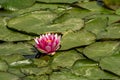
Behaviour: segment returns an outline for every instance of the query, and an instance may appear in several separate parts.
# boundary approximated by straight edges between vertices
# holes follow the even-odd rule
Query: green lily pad
[[[80,59],[84,59],[84,57],[80,54],[73,50],[68,51],[60,52],[59,52],[55,55],[51,64],[52,69],[60,69],[61,67],[64,68],[69,68],[73,65],[76,60]]]
[[[102,33],[105,29],[107,26],[107,18],[104,19],[100,18],[96,18],[87,22],[86,23],[84,30],[85,29],[93,33],[98,37],[98,34]]]
[[[17,10],[21,9],[26,8],[33,5],[35,2],[35,0],[20,0],[22,1],[16,0],[3,0],[5,1],[1,0],[3,1],[1,2],[0,3],[2,6],[3,7],[8,10],[14,11]],[[26,5],[26,3],[27,3],[27,4]]]
[[[29,54],[34,54],[31,50],[32,46],[31,46],[27,44],[19,43],[15,44],[9,43],[2,43],[4,44],[0,44],[0,56],[4,56],[14,54],[18,54],[22,55]]]
[[[41,58],[37,59],[33,59],[33,63],[38,67],[43,67],[48,66],[49,61],[47,61]]]
[[[118,77],[109,73],[102,70],[98,67],[98,64],[92,61],[85,59],[81,60],[79,60],[73,65],[72,70],[73,73],[78,76],[83,76],[91,80],[94,79],[94,80],[103,79],[118,79]]]
[[[120,42],[114,41],[107,41],[103,42],[96,42],[86,47],[83,51],[83,52],[87,57],[96,61],[98,61],[102,58],[107,57],[111,55],[114,55],[115,53],[119,48]]]
[[[96,13],[85,9],[84,9],[73,7],[69,7],[71,8],[67,8],[69,9],[65,11],[64,12],[61,16],[54,20],[54,23],[58,23],[63,22],[70,19],[71,18],[76,18],[83,19],[87,17],[87,19],[89,15],[90,16]]]
[[[15,18],[11,19],[8,23],[9,28],[11,28],[15,29],[19,31],[23,31],[29,33],[42,34],[48,32],[61,32],[63,33],[69,30],[78,30],[82,28],[84,24],[84,21],[82,19],[74,18],[69,19],[64,22],[56,24],[50,24],[52,23],[52,19],[53,21],[57,16],[58,15],[49,11],[37,11],[39,12],[35,12],[28,14]]]
[[[0,40],[7,41],[17,41],[30,40],[32,39],[32,36],[24,35],[26,34],[20,34],[22,33],[12,31],[8,29],[5,25],[5,18],[1,17],[0,18]]]
[[[21,72],[19,68],[10,68],[9,67],[8,72],[16,75],[19,77],[24,77],[25,75]]]
[[[84,77],[80,77],[75,75],[71,73],[71,70],[65,70],[63,69],[62,71],[58,72],[53,72],[50,76],[50,80],[90,80]]]
[[[79,1],[77,0],[36,0],[40,2],[53,3],[71,3]]]
[[[108,19],[106,24],[107,25],[105,26],[110,25],[114,23],[115,23],[115,22],[120,20],[120,16],[112,13],[107,14],[109,13],[105,14],[94,14],[89,16],[85,18],[86,20],[99,18],[104,19],[108,18],[106,19]],[[106,20],[105,19],[105,21],[106,21]],[[104,23],[105,23],[105,22],[104,21]]]
[[[36,68],[37,67],[33,68],[35,67],[28,67],[26,68],[21,68],[22,73],[26,74],[27,75],[38,75],[36,76],[41,75],[49,74],[53,71],[48,67]]]
[[[7,71],[8,70],[8,66],[6,62],[1,60],[0,61],[0,71]]]
[[[120,37],[120,24],[112,24],[114,25],[110,25],[110,26],[106,28],[106,30],[102,32],[98,35],[98,39],[119,39]]]
[[[79,30],[81,31],[71,32],[66,32],[63,36],[61,42],[61,50],[64,50],[76,47],[81,46],[88,45],[94,42],[96,38],[95,35],[85,30]]]
[[[120,54],[119,54],[117,55],[116,55],[104,58],[100,61],[100,65],[102,69],[109,71],[115,74],[120,75],[120,67],[119,63],[120,65],[119,59],[120,61]]]
[[[103,0],[103,1],[108,8],[115,10],[119,8],[120,8],[120,1],[118,0]]]
[[[0,72],[0,79],[3,80],[21,80],[18,76],[5,72]]]
[[[81,53],[83,53],[84,48],[76,48],[74,49]]]
[[[20,67],[19,68],[26,66],[33,66],[32,63],[32,61],[28,59],[24,60],[22,60],[14,62],[13,61],[10,65],[10,67],[14,67],[12,68],[16,67]]]
[[[48,9],[53,11],[57,13],[60,13],[68,9],[69,7],[69,5],[56,4],[52,4],[40,3],[36,3],[30,7],[23,9],[21,9],[12,13],[12,14],[17,16],[23,14],[35,11],[43,10],[47,10]]]
[[[22,79],[24,80],[49,80],[47,75],[36,76],[30,75],[32,76],[27,76]]]
[[[113,11],[108,9],[107,9],[99,5],[98,5],[96,1],[87,1],[85,2],[81,2],[74,4],[76,5],[89,10],[95,13],[111,13]]]
[[[119,8],[114,12],[118,15],[120,15],[120,8]]]
[[[4,55],[0,56],[1,59],[6,61],[8,65],[9,64],[10,65],[12,63],[18,61],[26,59],[20,54],[13,54],[11,55]]]

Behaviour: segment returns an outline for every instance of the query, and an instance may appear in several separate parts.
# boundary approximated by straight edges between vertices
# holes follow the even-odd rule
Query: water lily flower
[[[60,42],[61,36],[57,34],[49,33],[45,34],[40,35],[39,39],[37,36],[35,39],[34,39],[36,43],[35,47],[41,52],[49,55],[54,55],[56,51],[60,48]]]

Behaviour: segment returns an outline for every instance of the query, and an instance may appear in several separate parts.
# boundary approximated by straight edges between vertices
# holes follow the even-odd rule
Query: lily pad
[[[0,71],[7,71],[8,70],[8,66],[6,62],[1,60],[0,61]]]
[[[26,60],[22,60],[14,62],[13,61],[10,65],[10,67],[14,67],[12,68],[16,67],[20,68],[26,66],[33,66],[32,63],[32,61],[27,59]]]
[[[118,79],[118,77],[109,73],[104,71],[99,68],[97,63],[96,62],[85,59],[81,60],[79,60],[73,65],[72,70],[73,73],[78,76],[82,76],[87,78],[91,80],[94,79],[94,80],[103,79]]]
[[[51,24],[54,22],[52,22],[57,16],[58,15],[49,11],[38,11],[40,12],[35,12],[21,16],[10,20],[8,23],[9,28],[11,28],[15,29],[19,31],[23,31],[27,33],[30,33],[39,34],[37,35],[42,34],[48,32],[61,32],[63,33],[69,30],[78,30],[82,28],[84,24],[84,21],[82,19],[74,18],[69,19],[64,22],[56,24]]]
[[[49,61],[47,61],[41,58],[37,59],[33,59],[33,63],[38,67],[43,67],[48,66]]]
[[[41,2],[52,3],[71,3],[79,1],[77,0],[38,0],[36,1]]]
[[[103,42],[96,42],[86,47],[83,51],[83,52],[87,57],[96,61],[98,61],[103,58],[106,57],[110,56],[115,54],[115,53],[119,48],[120,42],[114,41],[107,41]]]
[[[112,13],[107,14],[109,13],[105,14],[94,14],[86,17],[85,19],[88,20],[99,18],[104,19],[108,18],[106,19],[108,19],[106,24],[107,25],[105,26],[110,25],[114,23],[115,23],[115,22],[120,20],[120,16]],[[106,21],[106,20],[105,19],[105,21]],[[105,23],[105,22],[104,21],[104,23]]]
[[[14,15],[18,15],[16,16],[23,14],[36,11],[43,10],[48,10],[46,9],[53,11],[57,13],[60,13],[68,9],[69,9],[69,5],[56,4],[52,4],[40,3],[36,3],[30,7],[22,9],[19,10],[12,13]]]
[[[31,50],[32,46],[31,46],[27,44],[20,43],[16,44],[8,43],[2,43],[4,44],[0,44],[0,56],[2,56],[14,54],[19,54],[23,55],[28,54],[34,54]]]
[[[70,70],[63,70],[59,72],[53,72],[50,76],[50,80],[90,80],[84,77],[80,77],[73,74],[72,74]]]
[[[20,0],[22,1],[16,0],[2,0],[2,2],[0,2],[2,6],[3,7],[8,10],[14,11],[17,10],[25,8],[32,6],[35,2],[35,0]],[[27,4],[26,5],[26,3],[27,3]]]
[[[9,67],[8,72],[16,75],[19,77],[24,77],[25,75],[21,72],[19,68],[10,68]]]
[[[85,9],[87,9],[95,13],[111,13],[113,11],[108,9],[107,9],[99,5],[98,5],[96,1],[85,1],[87,2],[82,2],[81,4],[81,2],[74,4],[81,7]]]
[[[73,65],[76,60],[80,59],[84,59],[84,57],[80,54],[73,50],[69,50],[71,51],[58,52],[57,55],[55,55],[52,62],[51,61],[51,65],[52,69],[60,69],[61,67],[64,68],[69,68]]]
[[[98,37],[99,35],[97,34],[101,34],[104,30],[105,32],[105,30],[107,26],[107,18],[104,19],[100,18],[96,18],[87,22],[86,23],[85,28],[83,28],[93,33]]]
[[[1,17],[0,18],[0,40],[7,41],[17,41],[30,40],[32,39],[32,36],[27,35],[19,33],[19,32],[12,31],[8,29],[5,25],[5,18]]]
[[[119,59],[120,61],[120,54],[119,54],[117,55],[116,55],[104,58],[100,61],[100,65],[102,69],[109,71],[115,74],[120,76],[120,67],[119,63],[120,65]]]
[[[1,59],[6,61],[8,65],[9,64],[10,65],[12,63],[18,61],[26,59],[20,54],[13,54],[11,55],[4,55],[0,56]]]
[[[53,71],[48,67],[38,68],[31,67],[28,67],[26,68],[21,68],[22,73],[23,73],[27,75],[38,75],[36,76],[41,75],[49,74]]]
[[[94,42],[96,38],[95,35],[85,30],[79,30],[81,31],[71,32],[67,32],[63,35],[61,43],[61,50],[64,50],[76,47],[81,46],[89,45],[90,44]]]
[[[110,1],[107,0],[103,0],[103,1],[108,8],[115,10],[119,8],[120,8],[120,1],[118,0],[108,0]]]
[[[24,80],[48,80],[48,76],[46,75],[37,76],[29,75],[31,76],[27,76],[22,79]]]
[[[101,32],[98,36],[99,39],[115,39],[113,40],[117,39],[120,39],[120,24],[112,24],[114,25],[109,25],[111,26],[107,27],[105,31]]]
[[[3,80],[21,80],[18,76],[5,72],[0,72],[0,79]]]

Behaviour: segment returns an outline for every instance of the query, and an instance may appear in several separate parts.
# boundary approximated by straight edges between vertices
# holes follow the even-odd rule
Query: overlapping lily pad
[[[88,80],[88,79],[84,77],[80,77],[73,74],[72,74],[70,70],[66,70],[65,68],[65,70],[63,69],[62,71],[58,72],[53,72],[50,76],[50,80]]]
[[[103,0],[103,1],[108,8],[115,10],[119,8],[120,8],[120,1],[118,0],[108,0],[110,1],[107,0]]]
[[[53,3],[71,3],[79,1],[77,0],[36,0],[40,2]]]
[[[89,80],[96,79],[94,80],[101,79],[117,79],[119,78],[114,75],[110,74],[109,73],[104,71],[99,68],[97,63],[94,62],[89,60],[83,59],[84,60],[79,60],[73,65],[72,72],[76,75],[80,76],[87,77],[87,79],[91,79]]]
[[[7,71],[8,70],[8,66],[6,62],[1,60],[0,61],[0,71]]]
[[[96,42],[86,47],[83,52],[87,57],[96,61],[98,61],[102,58],[107,57],[111,55],[115,55],[115,52],[119,49],[120,43],[120,42],[114,41],[107,41],[103,42]]]
[[[5,56],[13,54],[19,54],[23,55],[28,54],[34,54],[31,50],[32,46],[31,46],[27,44],[20,43],[16,44],[8,43],[2,43],[4,44],[0,44],[0,56]]]
[[[84,57],[80,54],[73,50],[70,51],[60,52],[56,54],[58,55],[54,56],[54,58],[51,64],[52,69],[56,69],[65,68],[69,68],[73,65],[76,60],[80,59],[84,59]]]
[[[51,69],[49,67],[37,68],[32,67],[29,67],[25,68],[21,68],[22,73],[26,74],[27,75],[38,75],[36,76],[41,75],[45,74],[43,75],[47,74],[50,74],[51,73]]]
[[[114,25],[110,25],[110,26],[106,28],[106,30],[101,33],[99,33],[98,38],[101,39],[120,39],[120,24],[112,24]]]
[[[91,20],[87,22],[86,21],[85,29],[93,33],[98,37],[100,33],[101,35],[104,30],[105,32],[105,28],[107,27],[107,18],[104,19],[100,18],[96,18],[92,20]]]
[[[13,74],[12,74],[5,72],[0,72],[0,79],[3,80],[21,80],[19,77]]]
[[[27,35],[19,33],[20,32],[15,32],[8,29],[5,25],[5,18],[4,17],[0,17],[0,40],[7,41],[17,41],[30,40],[32,39],[32,36]],[[18,36],[19,36],[19,37],[18,38]]]
[[[89,45],[90,44],[94,42],[96,38],[95,39],[95,35],[85,30],[80,30],[82,31],[72,32],[68,32],[63,35],[61,43],[61,50],[64,50],[76,47],[81,46]]]
[[[29,7],[35,3],[35,0],[20,0],[22,1],[16,0],[1,0],[0,3],[2,7],[8,10],[12,10],[13,11],[18,10],[24,8]],[[21,5],[21,3],[22,3],[22,4]],[[26,5],[26,3],[27,3],[27,4]]]
[[[82,28],[84,24],[84,21],[81,19],[75,18],[69,19],[64,22],[56,24],[51,24],[54,22],[52,22],[57,16],[58,15],[49,11],[38,11],[40,12],[35,12],[21,16],[10,20],[8,24],[9,28],[11,28],[15,29],[19,31],[23,31],[27,33],[31,33],[38,34],[38,35],[43,33],[50,32],[62,32],[62,33],[69,30],[78,30]]]
[[[109,71],[116,74],[120,76],[120,67],[119,63],[120,65],[119,59],[120,61],[120,54],[116,55],[108,57],[105,58],[100,61],[100,65],[102,69]]]
[[[48,76],[46,75],[36,76],[30,75],[32,76],[27,76],[22,79],[24,80],[48,80]]]
[[[120,53],[120,23],[119,25],[120,20],[119,1],[117,0],[60,0],[5,0],[1,0],[0,3],[0,72],[0,80],[105,80],[116,80],[120,79],[119,63]],[[33,36],[35,37],[45,33],[49,33],[49,32],[53,33],[57,33],[62,35],[61,40],[61,48],[53,55],[47,55],[40,53],[39,58],[35,58],[36,52],[30,44],[34,44]]]

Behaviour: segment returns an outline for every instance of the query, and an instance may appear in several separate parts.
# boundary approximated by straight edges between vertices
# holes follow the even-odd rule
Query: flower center
[[[53,42],[51,40],[47,40],[46,42]]]

